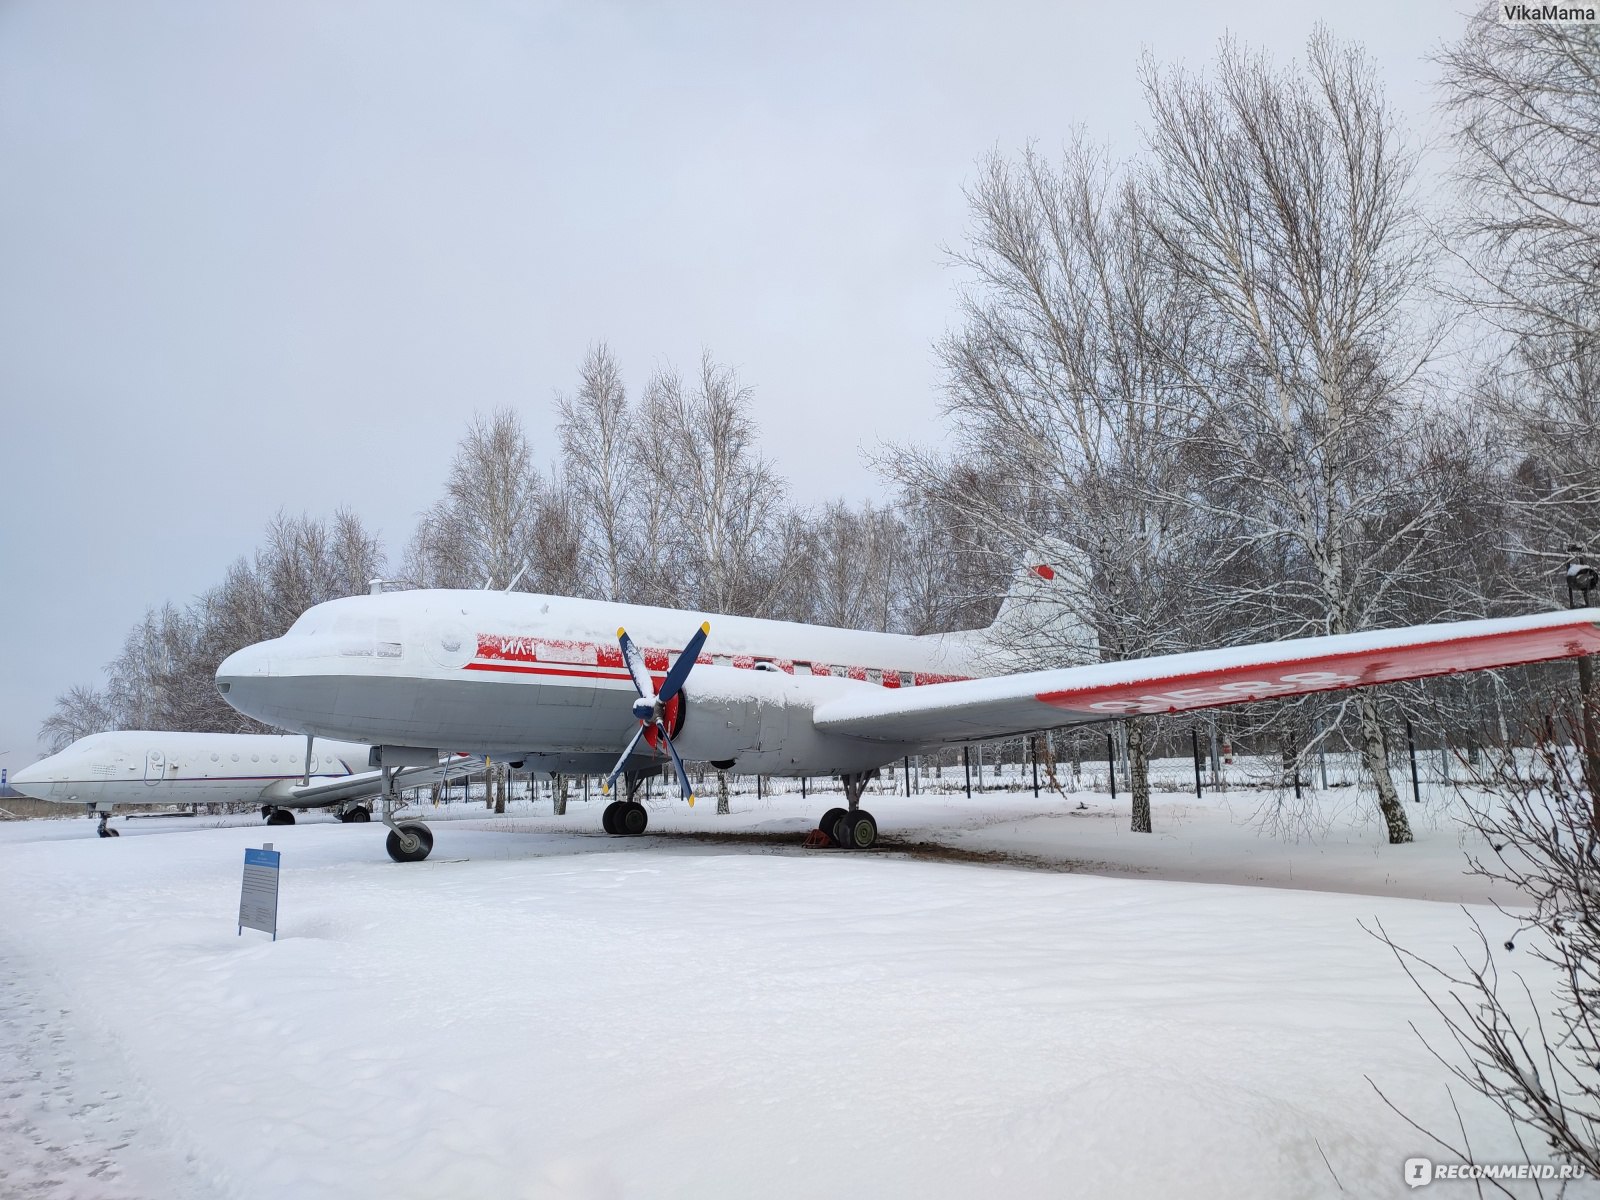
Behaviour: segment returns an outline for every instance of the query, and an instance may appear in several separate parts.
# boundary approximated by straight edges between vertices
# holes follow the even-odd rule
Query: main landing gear
[[[292,825],[296,823],[294,813],[288,809],[271,806],[264,806],[262,811],[266,824],[274,826]]]
[[[417,862],[426,859],[431,852],[434,841],[432,831],[422,822],[396,823],[393,815],[398,803],[394,783],[398,768],[384,767],[382,771],[381,820],[390,830],[386,842],[386,851],[395,862]]]
[[[628,799],[610,802],[602,812],[602,825],[605,832],[617,836],[636,836],[645,832],[648,824],[648,813],[644,806],[633,799],[645,776],[630,771],[626,776]]]
[[[859,801],[867,783],[878,775],[877,769],[868,772],[841,776],[846,792],[848,808],[834,808],[827,811],[819,822],[819,829],[837,845],[847,849],[868,849],[877,843],[878,832],[875,820],[870,813],[859,808]]]
[[[101,809],[97,810],[91,809],[92,813],[97,816],[99,821],[97,833],[100,838],[113,838],[121,836],[119,831],[108,826],[108,822],[113,812],[109,809]]]
[[[346,823],[365,823],[371,820],[371,810],[364,805],[356,804],[342,809],[337,815],[340,821]]]

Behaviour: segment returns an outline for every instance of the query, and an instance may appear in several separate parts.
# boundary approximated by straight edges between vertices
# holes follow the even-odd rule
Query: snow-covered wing
[[[382,789],[382,771],[368,771],[329,781],[294,787],[289,793],[293,802],[310,806],[321,806],[378,795]],[[482,757],[457,757],[443,762],[439,766],[406,768],[396,773],[396,789],[407,789],[430,786],[436,782],[482,768]]]
[[[1139,714],[1166,713],[1600,653],[1600,609],[1590,609],[1312,638],[1034,672],[842,697],[819,704],[813,715],[817,728],[871,740],[906,743],[956,743]]]

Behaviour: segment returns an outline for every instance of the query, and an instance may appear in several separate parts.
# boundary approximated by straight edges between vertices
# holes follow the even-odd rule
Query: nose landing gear
[[[426,859],[433,849],[434,839],[430,828],[421,822],[396,823],[393,815],[398,802],[395,792],[395,778],[399,768],[382,767],[381,821],[390,831],[386,840],[386,851],[395,862],[417,862]]]
[[[110,809],[96,811],[99,821],[97,832],[100,838],[113,838],[121,836],[119,831],[108,827],[108,822],[112,814]]]

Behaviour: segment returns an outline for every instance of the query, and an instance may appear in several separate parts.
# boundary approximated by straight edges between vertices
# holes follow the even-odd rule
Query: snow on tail
[[[1087,555],[1077,548],[1053,539],[1043,539],[1027,554],[992,624],[980,633],[991,652],[1026,666],[1067,665],[1098,660],[1098,636],[1086,617],[1092,611],[1090,593],[1091,564]]]

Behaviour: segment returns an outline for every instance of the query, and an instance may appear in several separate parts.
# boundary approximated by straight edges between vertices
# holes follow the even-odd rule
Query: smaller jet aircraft
[[[12,775],[10,782],[17,792],[38,800],[80,807],[100,817],[99,836],[119,836],[107,823],[115,807],[248,802],[259,805],[268,824],[294,824],[293,809],[334,808],[342,822],[370,821],[370,800],[382,791],[382,771],[366,770],[370,749],[366,744],[291,736],[181,732],[118,731],[90,735]],[[481,766],[482,760],[457,757],[431,768],[419,765],[404,772],[404,787],[420,787]]]

